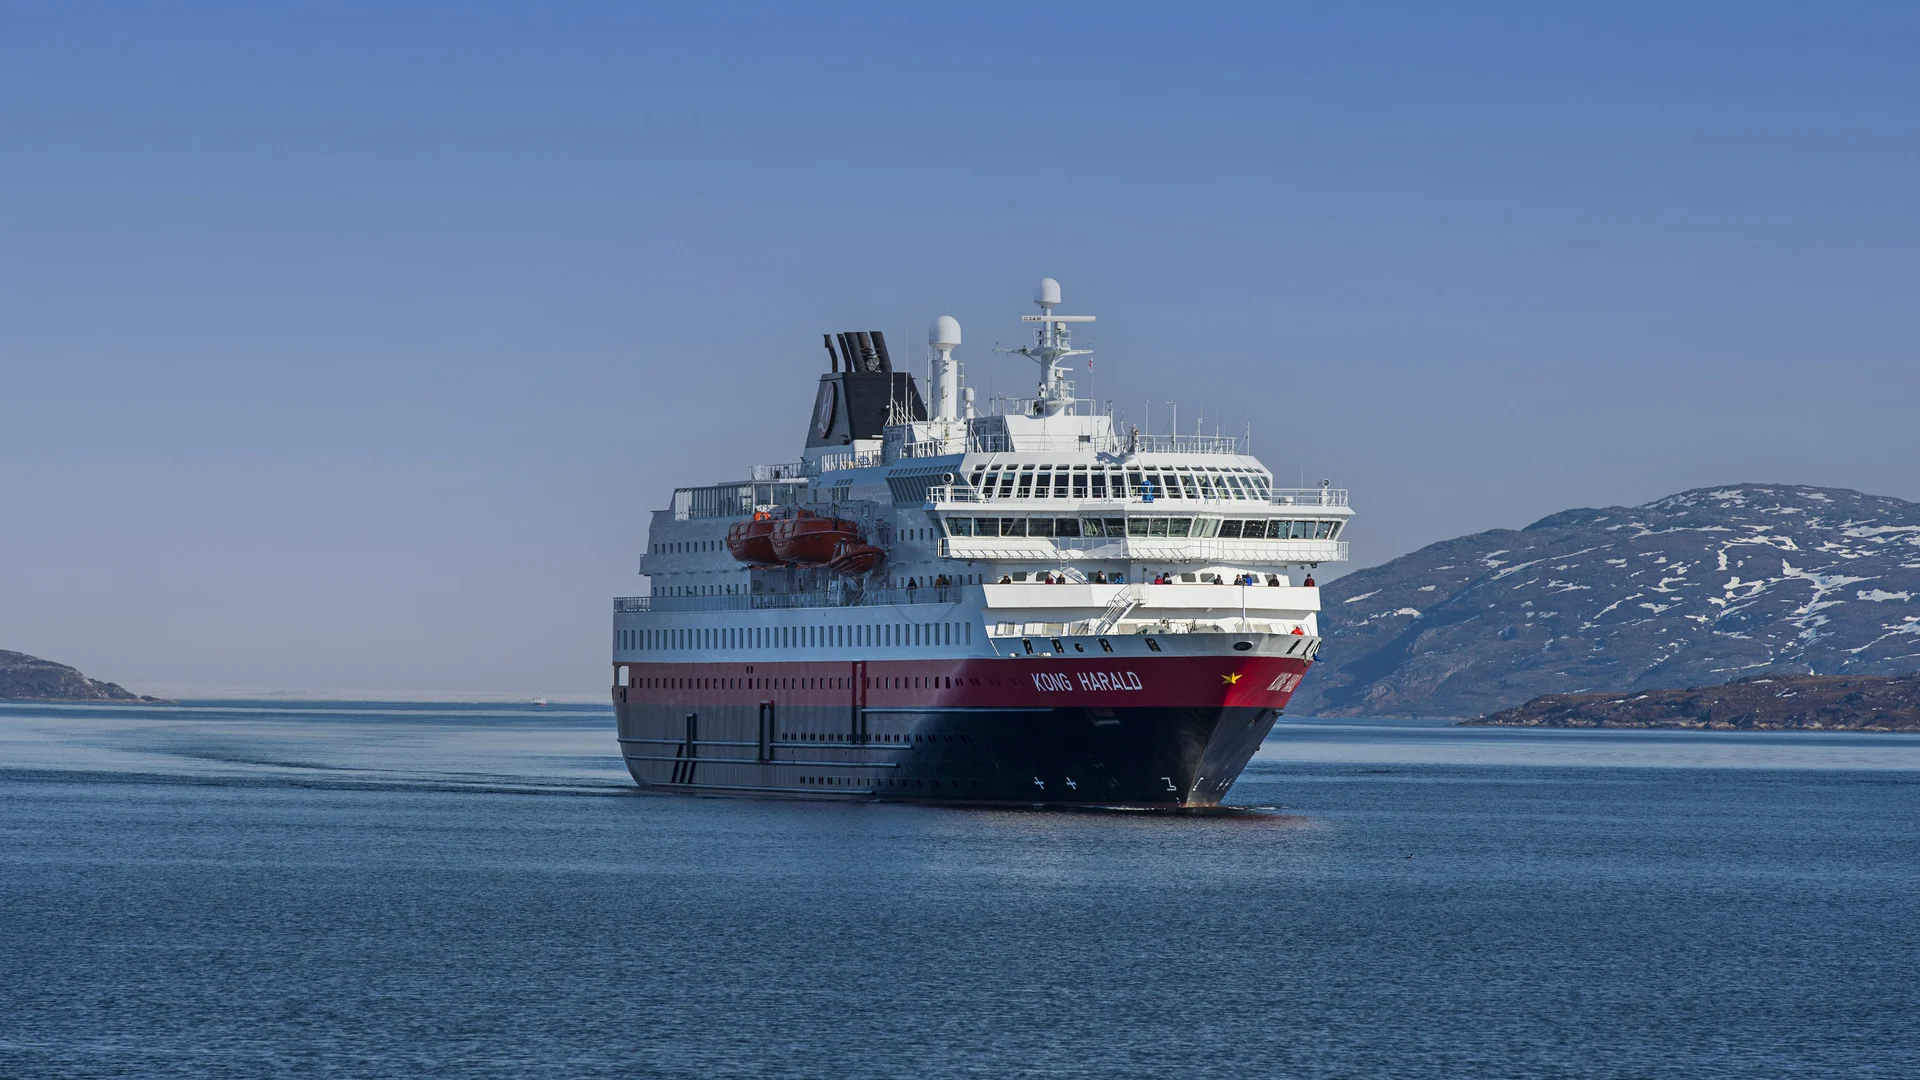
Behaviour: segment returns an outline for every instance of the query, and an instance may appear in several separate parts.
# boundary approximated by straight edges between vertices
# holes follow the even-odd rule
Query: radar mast
[[[1092,350],[1071,348],[1069,325],[1073,323],[1092,323],[1096,317],[1091,315],[1056,315],[1052,310],[1061,303],[1060,285],[1054,278],[1042,278],[1034,300],[1042,314],[1022,316],[1022,321],[1037,323],[1034,344],[1016,349],[995,348],[997,352],[1022,355],[1041,365],[1042,377],[1033,410],[1035,415],[1051,417],[1069,412],[1076,399],[1072,396],[1072,387],[1058,361],[1071,356],[1091,355]]]

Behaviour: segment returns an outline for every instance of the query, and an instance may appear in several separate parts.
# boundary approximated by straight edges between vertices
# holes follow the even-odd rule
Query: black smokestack
[[[834,372],[839,372],[838,355],[835,351],[832,334],[823,334],[823,343],[830,356],[830,369]]]
[[[851,372],[861,370],[856,358],[856,352],[848,334],[840,333],[835,336],[838,342],[843,360],[844,371]]]
[[[883,371],[872,338],[868,332],[849,332],[849,337],[857,342],[860,353],[862,370],[869,371]]]
[[[875,330],[870,333],[870,337],[879,361],[879,370],[890,373],[893,371],[882,331]]]

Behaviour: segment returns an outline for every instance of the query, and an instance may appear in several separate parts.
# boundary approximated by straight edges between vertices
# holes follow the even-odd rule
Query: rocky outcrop
[[[1608,694],[1544,695],[1515,708],[1500,711],[1463,723],[1508,726],[1606,728],[1671,728],[1725,730],[1815,730],[1893,732],[1920,732],[1920,673],[1901,676],[1793,676],[1749,677],[1719,686],[1620,695]]]
[[[164,703],[163,699],[133,694],[116,684],[90,679],[74,668],[22,653],[0,650],[0,700],[81,702]]]
[[[1641,506],[1563,511],[1520,530],[1497,530],[1438,543],[1380,566],[1354,572],[1323,587],[1321,660],[1297,692],[1289,711],[1302,716],[1476,716],[1547,694],[1641,692],[1686,685],[1715,685],[1746,674],[1901,674],[1920,667],[1920,504],[1841,489],[1743,484],[1689,491]]]

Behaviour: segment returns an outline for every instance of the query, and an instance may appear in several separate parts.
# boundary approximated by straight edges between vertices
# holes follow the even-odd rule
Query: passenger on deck
[[[1010,575],[1003,574],[1003,575],[998,584],[1011,584],[1012,582]]]
[[[1281,585],[1280,578],[1276,575],[1270,575],[1266,584],[1270,587],[1277,587]]]
[[[1093,581],[1094,584],[1106,584],[1107,582],[1106,576],[1104,571],[1097,571]]]
[[[1315,587],[1315,582],[1310,573],[1305,579],[1303,583],[1304,587],[1308,587],[1310,588]]]

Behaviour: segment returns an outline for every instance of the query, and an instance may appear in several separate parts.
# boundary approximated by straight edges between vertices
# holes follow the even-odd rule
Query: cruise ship
[[[829,334],[799,461],[759,466],[730,481],[680,489],[653,517],[639,568],[650,588],[614,602],[612,670],[619,745],[635,782],[658,792],[953,803],[1191,808],[1219,804],[1269,732],[1321,646],[1314,567],[1347,558],[1348,493],[1330,486],[1282,490],[1242,437],[1141,431],[1074,393],[1072,332],[1095,316],[1062,314],[1059,283],[1041,281],[1028,345],[1002,350],[1038,365],[1035,395],[977,405],[961,377],[961,326],[947,315],[932,322],[927,361],[929,401],[878,330]]]

